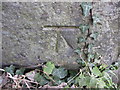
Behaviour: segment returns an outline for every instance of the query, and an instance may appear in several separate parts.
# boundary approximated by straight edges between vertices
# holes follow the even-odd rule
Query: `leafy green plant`
[[[25,68],[21,68],[17,70],[16,70],[15,74],[19,75],[23,75],[23,74],[25,70]]]
[[[101,25],[100,21],[101,23],[101,21],[99,17],[99,16],[94,14],[93,16],[92,14],[93,24],[93,25],[100,24]]]
[[[50,62],[47,62],[43,68],[43,71],[40,71],[40,73],[36,73],[34,77],[35,81],[37,81],[40,85],[44,85],[48,83],[54,83],[51,85],[58,85],[62,83],[63,82],[65,82],[65,80],[64,80],[68,74],[68,70],[64,69],[66,68],[61,67],[57,67],[53,64],[55,63],[53,63],[49,61]]]
[[[34,77],[34,80],[38,82],[40,85],[44,85],[48,83],[49,81],[43,76],[39,73],[36,73]]]
[[[90,37],[94,39],[95,40],[96,40],[99,34],[98,32],[95,32],[91,34]]]
[[[15,66],[11,65],[9,66],[11,67],[7,67],[6,66],[5,71],[11,74],[12,75],[14,75]]]
[[[81,6],[83,10],[83,15],[85,16],[89,16],[90,10],[91,8],[92,10],[92,3],[90,2],[83,2],[81,5]]]
[[[80,24],[79,29],[80,29],[82,33],[84,33],[89,29],[89,25],[84,24]]]
[[[94,44],[90,42],[87,41],[87,39],[91,38],[91,40],[96,40],[99,34],[97,33],[99,32],[95,32],[89,33],[92,31],[88,31],[86,36],[82,37],[78,37],[78,43],[84,43],[85,46],[81,47],[81,46],[76,49],[75,52],[76,53],[80,56],[76,61],[80,66],[80,70],[77,75],[75,75],[74,79],[73,77],[71,81],[75,80],[75,85],[78,87],[95,88],[115,88],[118,86],[115,83],[114,84],[110,75],[110,71],[111,73],[111,74],[115,75],[112,70],[118,69],[118,64],[116,64],[108,66],[104,64],[100,63],[100,55],[98,53],[94,52],[93,52],[92,48],[94,47]],[[83,14],[84,16],[88,16],[90,11],[90,9],[92,9],[91,3],[83,2],[81,5],[81,6],[83,10]],[[90,30],[90,26],[88,25],[83,24],[83,26],[81,23],[80,28],[80,30],[82,34],[86,33],[86,30]],[[92,16],[93,20],[93,25],[96,25],[100,23],[100,20],[98,16],[96,15],[94,15]],[[81,52],[83,52],[86,56],[87,57],[82,57]]]
[[[61,67],[59,68],[55,68],[52,74],[52,75],[57,77],[61,79],[65,78],[66,75],[67,77],[67,70]]]
[[[78,39],[78,43],[85,42],[87,40],[83,37],[79,37]]]
[[[81,52],[81,48],[78,48],[73,51],[79,55]]]
[[[15,70],[15,66],[11,65],[10,66],[5,68],[6,69],[4,70],[12,75],[23,75],[23,74],[25,70],[26,69],[22,68]]]
[[[51,62],[47,62],[44,68],[43,67],[43,71],[47,73],[48,74],[52,74],[52,72],[55,67],[55,65]]]
[[[34,81],[38,82],[41,86],[48,84],[53,85],[59,85],[63,82],[66,82],[67,84],[67,86],[65,86],[65,90],[66,88],[70,88],[73,84],[75,87],[86,88],[117,88],[117,85],[114,83],[113,82],[111,77],[110,74],[116,76],[114,77],[118,77],[113,73],[113,70],[117,70],[120,65],[120,62],[116,62],[109,66],[104,64],[100,63],[100,57],[101,57],[97,52],[93,52],[94,43],[89,42],[88,38],[90,41],[97,40],[97,38],[99,34],[98,32],[92,32],[90,29],[90,25],[86,24],[80,24],[79,28],[81,33],[85,36],[82,36],[78,37],[78,45],[80,45],[80,43],[84,43],[84,46],[78,46],[74,51],[78,56],[79,58],[75,61],[80,65],[79,70],[66,70],[65,68],[61,67],[55,66],[53,62],[48,61],[43,67],[42,70],[39,70],[38,68],[38,72],[35,73],[34,77]],[[15,68],[12,64],[10,67],[6,67],[4,70],[12,75],[18,74],[16,75],[21,75],[24,73],[25,69],[22,68],[15,71]],[[83,2],[81,5],[81,6],[83,10],[83,15],[85,16],[89,16],[90,11],[92,8],[92,3],[88,2]],[[98,16],[96,15],[92,15],[93,23],[93,25],[96,25],[100,23],[100,20]]]

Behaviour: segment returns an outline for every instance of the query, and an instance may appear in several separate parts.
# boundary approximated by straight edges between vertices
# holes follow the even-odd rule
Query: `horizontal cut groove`
[[[79,26],[58,26],[52,25],[54,26],[49,25],[45,25],[47,26],[44,26],[44,28],[79,28]]]

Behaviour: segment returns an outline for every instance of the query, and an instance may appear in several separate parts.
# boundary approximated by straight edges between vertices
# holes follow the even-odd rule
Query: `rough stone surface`
[[[3,47],[3,59],[3,65],[10,64],[17,64],[25,66],[30,65],[32,65],[47,61],[49,60],[55,62],[57,66],[58,65],[66,66],[67,64],[70,68],[72,63],[73,67],[71,68],[77,68],[78,66],[76,62],[75,63],[76,57],[71,51],[75,48],[77,44],[76,40],[77,38],[77,33],[79,36],[79,32],[78,30],[68,31],[62,31],[60,35],[61,35],[58,39],[57,36],[57,31],[52,30],[48,31],[44,31],[43,28],[44,25],[78,25],[83,22],[82,17],[82,13],[80,9],[80,3],[27,3],[9,3],[5,2],[7,3],[3,3],[2,8],[3,12],[2,17],[3,30],[2,32],[3,38],[2,43]],[[56,47],[58,47],[58,52],[56,51]],[[58,46],[57,44],[56,46],[57,42],[58,40]],[[61,34],[64,34],[63,37]],[[66,40],[67,41],[69,42],[67,44]]]
[[[0,32],[0,62],[2,62],[2,22],[0,22],[0,29],[1,27]],[[0,1],[0,21],[2,21],[2,3]],[[2,63],[0,63],[0,67],[2,67]]]
[[[96,45],[96,49],[95,49],[101,56],[102,54],[102,60],[101,58],[102,63],[108,64],[109,65],[116,61],[120,62],[120,27],[119,29],[120,25],[120,20],[119,22],[120,15],[119,11],[120,7],[120,2],[112,3],[114,2],[110,2],[108,3],[98,3],[94,4],[93,13],[96,13],[100,15],[102,24],[101,26],[94,27],[94,30],[96,30],[101,33],[100,34],[97,41]],[[120,67],[118,70],[114,71],[118,77],[118,78],[113,77],[114,82],[119,82],[120,84],[120,79],[119,81],[120,75]]]
[[[2,5],[2,26],[3,24],[2,31],[2,59],[2,63],[3,65],[12,64],[17,64],[25,66],[31,65],[35,65],[46,61],[53,61],[57,65],[63,66],[67,68],[74,69],[78,67],[77,63],[74,61],[78,58],[73,52],[73,51],[77,46],[77,37],[81,34],[79,30],[74,29],[73,31],[69,31],[69,29],[63,30],[58,34],[58,32],[54,30],[45,31],[43,27],[45,25],[76,25],[76,26],[80,24],[85,22],[86,23],[85,19],[82,15],[82,11],[80,7],[80,3],[62,3],[58,2],[50,3],[40,3],[42,2],[36,3],[23,3],[25,2],[17,3],[3,2]],[[120,52],[120,45],[118,39],[120,37],[119,33],[118,24],[118,12],[119,4],[116,2],[104,3],[98,2],[100,3],[93,3],[93,11],[92,9],[93,14],[97,14],[100,16],[102,25],[98,25],[97,27],[92,27],[93,32],[94,31],[98,31],[100,33],[96,42],[96,46],[95,49],[101,56],[102,54],[102,60],[100,60],[104,63],[110,64],[113,62],[118,60]]]
[[[94,26],[94,30],[98,31],[100,33],[96,44],[98,51],[100,54],[101,55],[103,56],[102,61],[106,62],[105,63],[110,65],[112,62],[117,61],[119,55],[118,50],[118,40],[119,36],[118,31],[119,33],[118,24],[118,12],[117,3],[113,3],[109,2],[110,3],[96,3],[93,9],[93,14],[96,13],[100,15],[102,25],[95,27]]]

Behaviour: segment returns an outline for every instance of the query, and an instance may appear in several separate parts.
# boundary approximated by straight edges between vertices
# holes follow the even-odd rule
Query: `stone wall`
[[[69,28],[65,29],[59,29],[62,31],[58,34],[57,30],[44,30],[43,26],[48,25],[53,25],[74,26],[78,26],[83,23],[88,22],[90,17],[87,17],[87,21],[86,20],[84,16],[82,15],[82,11],[80,6],[80,2],[66,2],[62,3],[58,2],[51,3],[53,2],[43,2],[45,3],[39,2],[35,3],[29,2],[22,2],[18,3],[8,2],[3,2],[2,5],[2,64],[4,65],[15,64],[23,66],[34,65],[48,61],[53,61],[56,65],[63,66],[69,69],[74,69],[78,68],[78,66],[76,62],[75,62],[78,57],[73,53],[73,51],[77,46],[77,37],[81,34],[79,30],[78,29],[74,29],[70,30]],[[118,60],[118,57],[120,53],[120,47],[118,39],[120,37],[119,33],[118,24],[118,13],[119,3],[117,2],[110,2],[104,3],[100,2],[96,2],[94,3],[93,4],[93,11],[92,9],[93,14],[98,14],[101,19],[101,24],[103,25],[97,25],[97,27],[92,27],[90,28],[94,31],[98,31],[100,33],[96,42],[95,41],[96,46],[94,47],[95,49],[102,57],[101,61],[104,63],[110,64],[113,62]]]

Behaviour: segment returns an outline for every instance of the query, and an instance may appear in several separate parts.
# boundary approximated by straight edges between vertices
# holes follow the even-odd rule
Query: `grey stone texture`
[[[106,64],[109,65],[116,61],[120,62],[120,20],[119,22],[120,14],[120,2],[108,2],[106,3],[103,2],[99,3],[92,4],[94,5],[93,12],[94,13],[99,14],[101,18],[102,25],[100,26],[94,27],[94,30],[96,30],[100,33],[98,37],[97,44],[96,42],[96,47],[95,51],[97,51],[101,56],[102,54],[102,57],[101,62]],[[118,77],[118,78],[113,77],[114,82],[119,82],[120,84],[120,79],[119,81],[120,75],[120,67],[118,70],[114,71]]]
[[[96,44],[98,51],[103,57],[102,59],[105,63],[110,64],[118,59],[119,54],[118,49],[119,51],[118,44],[119,33],[118,24],[118,14],[119,16],[118,11],[117,4],[115,3],[110,2],[108,3],[97,3],[93,5],[95,5],[93,9],[93,13],[101,15],[100,16],[102,25],[100,27],[100,25],[96,27],[94,27],[94,30],[96,30],[100,33]]]
[[[0,22],[0,61],[1,63],[2,61],[2,22]],[[0,21],[2,21],[2,3],[0,1]],[[2,63],[0,65],[0,67],[2,67]]]
[[[75,39],[77,39],[77,35],[79,35],[79,30],[68,31],[68,30],[62,32],[60,33],[65,35],[61,35],[58,39],[57,36],[57,31],[55,30],[49,30],[45,31],[43,27],[45,25],[78,25],[83,22],[82,17],[82,12],[80,9],[80,3],[33,3],[29,2],[25,3],[16,3],[4,2],[2,6],[3,13],[2,14],[2,23],[3,25],[2,30],[3,28],[2,35],[2,44],[3,48],[2,57],[3,62],[2,63],[3,65],[12,64],[17,64],[25,66],[31,65],[35,65],[42,62],[49,61],[49,60],[55,62],[56,65],[63,66],[68,66],[73,68],[77,68],[78,66],[76,62],[75,63],[76,57],[75,55],[74,55],[70,46],[73,48],[77,47],[77,43]],[[58,46],[58,52],[55,51]],[[66,41],[67,38],[68,43]],[[57,43],[58,41],[58,45],[56,45]]]
[[[3,2],[2,5],[2,64],[5,65],[14,64],[24,66],[28,66],[35,65],[48,61],[53,61],[56,65],[60,66],[64,66],[65,68],[72,69],[78,69],[78,65],[75,60],[79,57],[73,53],[73,50],[78,47],[77,44],[77,39],[81,34],[80,30],[76,29],[74,29],[70,30],[69,28],[65,29],[64,28],[55,30],[53,29],[48,30],[44,30],[44,26],[47,25],[57,25],[70,26],[75,25],[73,26],[78,26],[83,23],[87,23],[90,22],[90,17],[84,17],[82,14],[82,10],[80,6],[80,2],[62,2],[64,3],[56,2],[36,2],[38,3],[32,2],[15,2],[17,3],[9,2]],[[103,25],[91,26],[91,30],[93,31],[97,31],[100,33],[97,40],[95,41],[95,45],[94,50],[98,52],[102,57],[101,62],[109,65],[113,62],[119,60],[120,50],[120,35],[118,25],[119,27],[118,19],[119,13],[119,3],[117,2],[94,2],[93,4],[93,8],[92,13],[94,14],[98,14],[101,19],[101,24]]]

